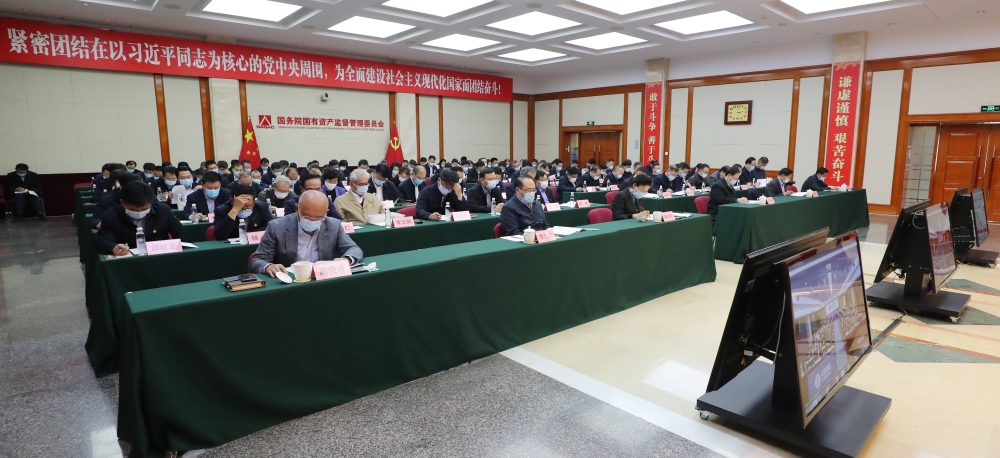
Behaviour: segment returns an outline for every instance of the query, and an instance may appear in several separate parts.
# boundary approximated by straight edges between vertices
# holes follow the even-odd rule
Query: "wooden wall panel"
[[[206,160],[214,160],[214,142],[211,107],[211,101],[209,83],[209,78],[199,78],[201,101],[202,115],[203,133],[205,149],[205,154]]]
[[[165,99],[163,80],[163,76],[159,74],[154,74],[154,84],[156,105],[161,155],[161,162],[170,162],[170,156]]]

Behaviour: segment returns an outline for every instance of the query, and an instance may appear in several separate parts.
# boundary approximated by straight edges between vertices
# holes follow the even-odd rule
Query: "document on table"
[[[760,201],[756,200],[748,200],[748,201],[744,203],[754,205],[759,205],[760,203]]]
[[[691,217],[691,214],[689,213],[685,213],[675,212],[674,214],[675,218],[687,218]]]
[[[806,192],[798,192],[791,194],[791,196],[798,197],[804,197],[808,195],[810,193]]]
[[[559,226],[555,226],[551,229],[553,229],[553,233],[557,236],[566,236],[574,234],[581,232],[581,229],[577,228]]]
[[[675,196],[685,196],[686,194],[686,192],[684,191],[679,191],[671,193]]]
[[[570,208],[574,207],[575,203],[569,202],[565,203],[563,203],[559,206],[561,207]]]
[[[183,247],[190,248],[198,248],[195,244],[186,242],[181,242],[181,246]]]
[[[180,220],[180,222],[182,225],[189,224],[194,224],[194,222],[189,220],[185,220],[187,219],[183,220]]]
[[[501,239],[516,242],[523,243],[524,239],[523,235],[515,235],[511,236],[505,236],[499,238]]]

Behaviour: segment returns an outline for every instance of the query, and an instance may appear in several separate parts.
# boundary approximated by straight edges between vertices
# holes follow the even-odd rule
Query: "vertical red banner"
[[[861,80],[861,61],[856,61],[835,63],[832,74],[825,161],[825,166],[830,172],[825,181],[830,186],[851,185],[852,169],[858,120]]]
[[[663,96],[663,84],[661,80],[656,82],[647,82],[645,90],[643,134],[641,141],[643,146],[643,163],[648,165],[652,160],[659,160],[660,150],[661,127],[662,123],[661,117]]]

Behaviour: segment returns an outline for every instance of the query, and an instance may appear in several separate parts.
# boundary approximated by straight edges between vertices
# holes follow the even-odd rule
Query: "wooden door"
[[[986,202],[987,219],[990,221],[1000,221],[1000,158],[997,153],[998,147],[1000,144],[1000,126],[992,125],[990,133],[990,142],[988,153],[985,148],[981,157],[980,163],[981,165],[976,169],[982,171],[982,178],[979,187],[983,188]]]
[[[579,133],[579,142],[578,159],[580,164],[583,165],[587,163],[592,159],[597,160],[598,158],[598,151],[603,142],[602,133],[596,132]]]
[[[616,132],[602,132],[600,145],[598,151],[598,157],[596,158],[599,164],[604,164],[609,159],[613,159],[617,165],[620,161],[620,133],[615,131]]]
[[[983,168],[990,152],[990,135],[991,127],[987,125],[943,125],[941,129],[937,159],[932,184],[931,202],[950,202],[955,191],[964,187],[972,188],[977,187],[984,177]],[[1000,143],[1000,134],[993,138]]]

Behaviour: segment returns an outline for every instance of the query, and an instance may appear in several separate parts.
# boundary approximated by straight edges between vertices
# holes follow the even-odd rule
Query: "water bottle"
[[[164,200],[163,195],[163,191],[159,189],[157,189],[157,191],[156,198],[158,202],[163,202]]]
[[[442,219],[446,221],[450,221],[451,215],[451,213],[450,202],[446,202],[445,207],[445,211],[444,215]]]
[[[193,207],[190,215],[189,218],[192,222],[197,223],[199,219],[197,213],[197,209]]]
[[[137,226],[136,233],[136,249],[137,255],[147,255],[145,237],[144,231],[142,225]]]
[[[569,202],[571,207],[575,207],[576,204],[575,199],[575,192],[571,192],[571,196]]]
[[[247,225],[245,219],[240,219],[239,226],[239,238],[240,244],[244,245],[248,244]]]
[[[491,196],[487,198],[489,199],[490,211],[491,216],[496,216],[497,212],[496,211],[496,202]]]
[[[387,228],[391,228],[392,226],[391,218],[390,214],[390,210],[386,209],[385,208],[384,219],[384,226]]]

